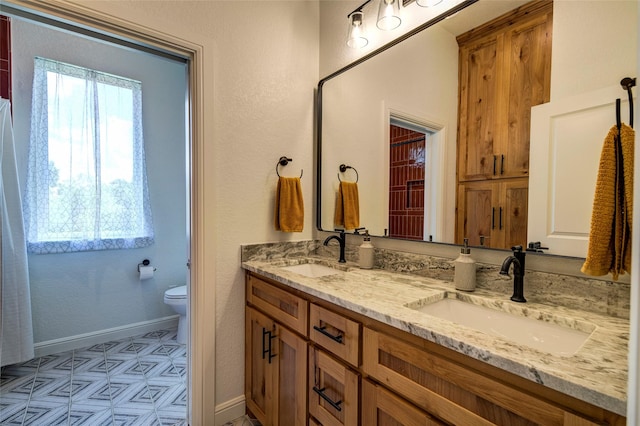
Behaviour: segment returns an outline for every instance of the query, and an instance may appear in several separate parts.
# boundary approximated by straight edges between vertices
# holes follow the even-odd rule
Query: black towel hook
[[[281,156],[278,161],[276,165],[276,172],[278,176],[279,177],[280,177],[279,173],[278,166],[286,166],[291,161],[293,161],[292,158],[288,158],[285,156]],[[303,170],[301,169],[300,179],[303,175]]]
[[[357,171],[354,167],[343,164],[342,163],[339,167],[339,171],[342,173],[344,173],[348,170],[346,169],[352,169],[356,174],[356,179],[355,183],[357,183],[359,179],[359,176]],[[341,183],[340,174],[338,173],[338,179]]]
[[[634,128],[633,127],[634,110],[633,105],[633,96],[632,87],[636,86],[636,78],[624,77],[620,83],[623,89],[627,91],[628,95],[630,116],[629,115],[629,119],[630,127]],[[619,111],[619,107],[617,104],[617,117],[618,127],[620,126]]]

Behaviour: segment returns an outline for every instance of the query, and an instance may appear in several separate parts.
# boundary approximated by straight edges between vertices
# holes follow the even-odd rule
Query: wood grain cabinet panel
[[[345,361],[356,367],[359,365],[360,324],[345,317],[315,304],[310,304],[310,324],[309,335],[312,341],[317,343]]]
[[[264,426],[305,426],[307,418],[307,342],[257,310],[247,307],[246,312],[247,330],[246,334],[245,381],[245,393],[247,407]]]
[[[322,426],[354,426],[358,425],[359,413],[359,375],[327,354],[321,349],[309,347],[309,412]]]
[[[439,426],[444,424],[418,408],[398,397],[384,388],[367,380],[362,380],[362,425],[391,426]]]
[[[247,301],[272,317],[282,324],[303,335],[307,335],[308,315],[308,303],[307,301],[288,292],[280,289],[252,275],[247,275]]]
[[[462,243],[465,238],[469,238],[469,245],[509,249],[515,245],[527,246],[528,190],[528,178],[520,178],[495,181],[487,180],[461,183],[458,188],[458,207],[457,242]]]
[[[521,388],[510,385],[485,373],[454,362],[438,354],[396,338],[365,327],[363,331],[363,371],[398,394],[406,398],[438,419],[451,424],[523,426],[535,425],[582,426],[601,424],[624,424],[624,418],[599,410],[592,411],[593,419],[573,411]]]

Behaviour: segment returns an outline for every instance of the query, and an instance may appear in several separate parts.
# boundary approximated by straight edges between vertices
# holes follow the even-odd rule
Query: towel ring
[[[343,173],[347,171],[347,169],[352,169],[356,174],[356,179],[355,183],[357,183],[359,179],[359,176],[357,171],[354,167],[343,164],[342,163],[339,167],[340,172]],[[338,179],[341,183],[340,175],[338,172]]]
[[[287,166],[290,161],[294,161],[290,158],[285,157],[287,156],[283,156],[281,157],[280,157],[276,165],[276,172],[278,176],[279,177],[280,177],[279,173],[278,166]],[[303,170],[301,169],[300,179],[303,175]]]

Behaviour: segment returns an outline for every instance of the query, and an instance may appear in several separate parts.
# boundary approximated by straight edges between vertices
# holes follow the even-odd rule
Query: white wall
[[[618,84],[623,77],[636,77],[637,37],[637,17],[638,3],[633,0],[600,0],[596,1],[578,0],[555,0],[554,5],[551,80],[551,100],[584,93]],[[620,97],[626,98],[626,94],[621,88]],[[612,125],[615,118],[615,110],[612,119]]]
[[[23,189],[26,176],[34,55],[83,66],[142,81],[143,89],[143,119],[148,179],[156,240],[152,246],[140,249],[51,254],[29,254],[29,267],[35,344],[48,341],[166,317],[176,314],[163,303],[163,293],[167,288],[186,284],[187,243],[186,239],[185,110],[186,73],[184,64],[113,46],[17,19],[12,19],[12,46],[14,127]],[[137,264],[147,257],[158,269],[153,279],[141,282],[137,278]]]

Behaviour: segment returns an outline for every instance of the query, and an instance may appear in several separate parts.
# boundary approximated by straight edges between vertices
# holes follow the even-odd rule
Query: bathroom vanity
[[[295,257],[243,256],[243,267],[246,271],[246,408],[265,425],[371,425],[412,424],[533,425],[625,425],[627,362],[628,318],[571,306],[548,306],[533,300],[526,304],[509,302],[509,294],[481,287],[472,293],[457,292],[450,281],[409,273],[400,273],[381,269],[363,270],[350,263],[340,264],[334,259],[311,254]],[[565,348],[558,346],[573,337],[561,336],[558,342],[515,341],[527,332],[517,327],[513,336],[499,337],[481,324],[462,325],[458,319],[467,315],[467,306],[495,311],[517,321],[523,319],[578,335],[576,346]],[[463,305],[453,321],[435,312],[424,313],[424,308],[444,301]]]

